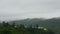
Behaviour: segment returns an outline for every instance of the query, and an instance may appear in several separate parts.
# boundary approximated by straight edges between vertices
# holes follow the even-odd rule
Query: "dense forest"
[[[27,19],[19,20],[9,21],[9,25],[10,24],[16,23],[16,25],[19,24],[17,25],[24,24],[26,26],[30,26],[30,25],[34,26],[34,25],[38,24],[38,26],[39,26],[51,29],[54,33],[55,31],[55,34],[60,34],[60,18],[53,18],[49,19],[41,18],[35,18],[31,19],[29,18]]]
[[[43,27],[38,26],[37,24],[33,26],[32,25],[28,26],[22,25],[23,24],[17,25],[19,24],[15,25],[17,24],[13,22],[13,24],[9,24],[9,22],[4,22],[0,23],[0,34],[54,34],[54,33],[51,29]]]
[[[8,21],[2,21],[0,24],[0,34],[60,34],[60,18],[53,18],[49,19],[39,18],[28,19],[30,18],[21,20]]]

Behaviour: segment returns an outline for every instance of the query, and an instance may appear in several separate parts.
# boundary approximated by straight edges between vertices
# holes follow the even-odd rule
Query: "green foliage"
[[[57,34],[60,34],[60,18],[53,18],[49,19],[39,18],[35,18],[31,19],[27,19],[19,20],[11,21],[10,23],[11,25],[14,21],[15,23],[20,25],[21,24],[26,24],[28,26],[32,24],[33,25],[39,24],[37,25],[44,27],[49,28]]]
[[[0,26],[1,27],[0,30],[0,34],[53,34],[55,33],[48,29],[46,30],[37,28],[40,26],[36,25],[36,29],[34,25],[34,28],[32,25],[27,27],[24,27],[26,26],[21,24],[19,25],[15,25],[15,24],[14,22],[11,26],[7,21],[7,23],[3,22],[2,24],[1,22],[2,26]]]

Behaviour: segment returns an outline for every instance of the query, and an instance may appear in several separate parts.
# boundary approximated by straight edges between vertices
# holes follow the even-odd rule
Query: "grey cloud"
[[[3,20],[4,19],[5,20],[12,19],[10,20],[15,19],[16,19],[23,18],[21,19],[26,18],[30,18],[34,17],[32,18],[44,17],[48,18],[55,17],[59,17],[60,11],[60,0],[0,0],[0,19]]]

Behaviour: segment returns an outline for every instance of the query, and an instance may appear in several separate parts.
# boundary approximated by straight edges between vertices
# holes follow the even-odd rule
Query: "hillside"
[[[8,23],[12,24],[14,23],[17,24],[21,25],[19,24],[30,25],[34,25],[38,24],[39,26],[49,28],[53,30],[55,32],[57,33],[55,34],[60,34],[60,18],[55,18],[49,19],[37,18],[33,18],[35,19],[30,19],[18,20],[12,21]]]

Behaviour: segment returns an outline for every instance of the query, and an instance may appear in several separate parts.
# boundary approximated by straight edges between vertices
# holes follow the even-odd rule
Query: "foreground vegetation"
[[[30,25],[31,26],[26,26],[21,24],[19,25],[15,25],[15,23],[11,24],[3,22],[1,23],[0,24],[0,34],[54,34],[54,32],[47,28],[39,28],[39,26],[38,25],[34,26]]]

